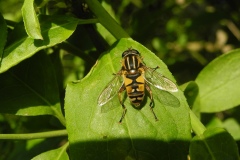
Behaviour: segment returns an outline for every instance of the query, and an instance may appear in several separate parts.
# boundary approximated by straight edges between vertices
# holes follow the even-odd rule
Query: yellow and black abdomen
[[[134,72],[136,73],[131,73],[123,74],[124,81],[126,89],[127,94],[132,104],[137,107],[140,106],[141,102],[143,101],[145,90],[145,81],[142,73],[138,71]]]

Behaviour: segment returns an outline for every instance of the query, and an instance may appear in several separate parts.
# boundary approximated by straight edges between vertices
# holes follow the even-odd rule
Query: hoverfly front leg
[[[161,67],[157,66],[154,68],[150,68],[153,69],[152,74],[154,72],[159,68]]]
[[[118,95],[119,101],[122,106],[123,110],[122,116],[121,117],[119,121],[120,125],[121,124],[123,119],[125,116],[127,110],[124,104],[123,103],[121,96],[121,93],[125,90],[125,86],[123,84],[118,93]]]
[[[148,91],[150,95],[150,99],[151,101],[149,107],[150,105],[150,109],[152,112],[156,121],[158,121],[158,119],[154,111],[153,110],[153,100],[152,91],[148,85],[146,84],[145,83],[145,87],[147,91]],[[157,66],[156,69],[158,68]]]

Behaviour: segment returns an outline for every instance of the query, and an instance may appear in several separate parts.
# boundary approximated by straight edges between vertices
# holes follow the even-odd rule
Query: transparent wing
[[[106,87],[101,93],[98,99],[98,104],[99,106],[103,106],[105,104],[109,101],[116,95],[123,84],[123,82],[122,78],[120,74],[116,74],[115,76],[109,83]]]
[[[172,92],[177,92],[178,90],[178,89],[175,83],[170,80],[161,74],[156,71],[157,68],[152,68],[144,67],[145,71],[145,79],[147,82],[148,83],[154,86],[159,89]]]
[[[177,97],[174,96],[174,95],[167,91],[156,89],[158,88],[153,87],[151,88],[154,93],[153,92],[153,96],[154,100],[157,99],[165,106],[175,107],[174,108],[180,107],[180,102]]]
[[[105,104],[101,106],[101,113],[105,113],[109,112],[109,111],[114,109],[118,107],[121,107],[121,105],[119,101],[118,96],[114,96],[112,99]]]

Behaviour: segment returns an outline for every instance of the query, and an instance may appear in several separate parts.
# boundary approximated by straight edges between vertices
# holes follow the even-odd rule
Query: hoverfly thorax
[[[122,58],[122,69],[123,71],[127,71],[128,73],[129,74],[137,72],[140,67],[142,67],[142,61],[140,55],[138,51],[133,49],[130,49],[128,50],[124,52],[123,51]]]

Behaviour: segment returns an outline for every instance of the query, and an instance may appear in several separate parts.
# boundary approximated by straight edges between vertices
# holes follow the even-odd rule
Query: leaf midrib
[[[216,160],[214,156],[210,146],[208,144],[206,140],[207,137],[206,137],[203,135],[198,136],[201,138],[199,139],[202,139],[208,151],[211,156],[212,160]]]

